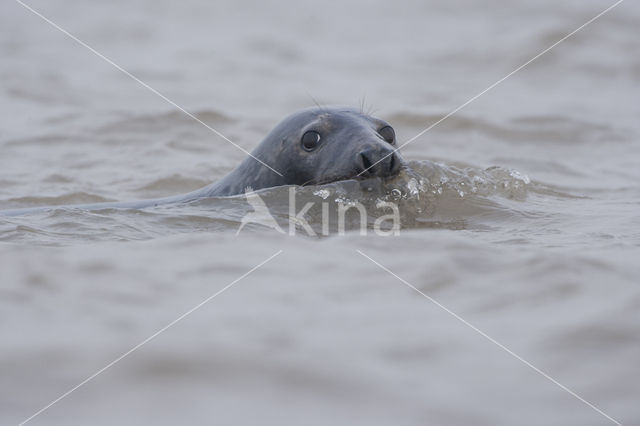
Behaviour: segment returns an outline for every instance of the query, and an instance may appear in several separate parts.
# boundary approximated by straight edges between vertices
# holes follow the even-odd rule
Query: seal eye
[[[301,141],[302,145],[305,150],[310,151],[316,148],[321,138],[320,134],[315,131],[307,131],[302,137]]]
[[[378,131],[378,132],[387,143],[393,144],[395,140],[395,133],[392,127],[390,126],[386,126],[382,128]]]

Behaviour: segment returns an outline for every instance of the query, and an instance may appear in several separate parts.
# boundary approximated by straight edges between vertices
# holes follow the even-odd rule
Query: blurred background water
[[[64,207],[33,215],[0,219],[0,420],[16,425],[144,339],[281,249],[282,254],[33,420],[29,424],[285,424],[598,425],[614,423],[517,360],[357,253],[360,249],[623,424],[640,423],[640,265],[640,102],[640,6],[626,1],[403,149],[403,155],[426,183],[419,197],[401,201],[402,229],[398,237],[361,236],[356,232],[322,238],[284,236],[254,223],[235,236],[242,216],[251,209],[240,196],[156,209],[85,212]],[[394,125],[400,142],[407,140],[612,4],[604,1],[467,1],[215,2],[31,0],[28,4],[249,151],[287,114],[315,103],[361,106]],[[0,209],[159,197],[190,191],[221,178],[246,155],[13,1],[6,1],[0,11]],[[327,186],[332,198],[372,202],[351,183]],[[286,212],[286,187],[264,192],[264,200],[277,212]],[[310,187],[299,200],[321,201]]]

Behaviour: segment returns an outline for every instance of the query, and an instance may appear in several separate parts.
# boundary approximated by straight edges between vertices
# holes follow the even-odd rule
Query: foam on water
[[[639,424],[640,376],[640,191],[639,2],[626,1],[401,149],[411,166],[395,179],[342,182],[296,189],[296,211],[313,202],[305,219],[322,236],[323,202],[329,215],[329,238],[281,234],[259,219],[235,233],[252,207],[242,195],[150,209],[85,211],[67,207],[75,203],[164,197],[187,192],[221,179],[247,155],[42,21],[15,2],[3,2],[0,27],[0,209],[56,205],[43,213],[0,219],[0,424],[17,424],[113,360],[282,249],[281,254],[34,419],[30,424],[155,425],[195,424],[538,425],[601,425],[614,423],[491,342],[363,256],[358,249],[623,424]],[[401,145],[612,4],[601,0],[456,2],[322,1],[138,1],[80,2],[31,0],[27,3],[250,152],[284,116],[315,103],[359,105],[393,125]],[[367,231],[397,203],[400,215],[400,235],[361,234],[358,210],[347,210],[343,237],[337,231],[339,207],[360,203],[367,209]],[[289,230],[289,186],[257,192],[282,229]]]

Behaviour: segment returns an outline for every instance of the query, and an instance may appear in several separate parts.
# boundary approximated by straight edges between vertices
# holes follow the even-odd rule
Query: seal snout
[[[364,176],[378,176],[382,177],[394,175],[399,171],[401,164],[400,160],[396,153],[392,149],[380,150],[373,150],[364,150],[357,154],[356,160],[359,170],[359,175]]]

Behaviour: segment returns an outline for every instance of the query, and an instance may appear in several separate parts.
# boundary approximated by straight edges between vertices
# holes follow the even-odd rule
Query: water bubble
[[[330,191],[327,189],[321,189],[314,192],[312,193],[315,195],[320,197],[325,200],[330,196]]]
[[[521,181],[526,185],[527,185],[531,182],[529,177],[525,174],[522,174],[516,170],[510,170],[509,175],[513,178],[517,180]]]
[[[419,197],[418,181],[414,178],[412,178],[408,181],[407,186],[409,192],[412,196],[420,198]]]

